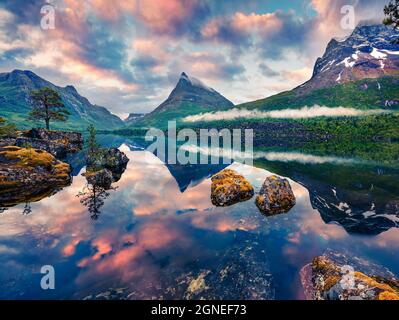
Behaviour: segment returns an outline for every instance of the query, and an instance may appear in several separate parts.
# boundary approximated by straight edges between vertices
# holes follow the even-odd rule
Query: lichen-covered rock
[[[0,146],[17,146],[23,148],[32,148],[47,151],[57,158],[62,159],[66,157],[68,153],[73,153],[82,149],[83,143],[82,134],[75,132],[53,131],[40,128],[35,128],[28,131],[20,131],[16,137],[11,138],[9,137],[0,139]]]
[[[251,199],[254,195],[254,190],[252,186],[243,176],[239,174],[235,171],[230,169],[225,169],[212,177],[211,195],[211,199],[212,203],[216,206],[228,206]]]
[[[267,178],[263,184],[261,189],[259,193],[256,198],[256,204],[261,212],[267,215],[274,215],[288,212],[296,203],[296,199],[293,193],[292,189],[288,180],[274,175]]]
[[[82,147],[83,141],[82,136],[79,132],[59,131],[48,130],[41,128],[34,128],[24,133],[24,136],[37,139],[54,141],[61,140],[67,140],[70,145],[71,143],[71,147],[74,146],[79,149]]]
[[[125,170],[128,162],[130,162],[128,158],[123,152],[116,148],[111,148],[109,149],[101,149],[94,155],[89,155],[87,159],[87,165],[88,171],[94,171],[92,172],[98,171],[104,169],[108,169],[112,174],[114,182],[118,181]]]
[[[92,185],[98,186],[105,189],[106,190],[110,189],[113,182],[113,176],[111,171],[107,169],[100,169],[102,170],[94,171],[95,172],[89,171],[83,174],[86,178],[88,183]]]
[[[57,160],[54,156],[45,151],[31,148],[22,148],[14,146],[9,146],[0,148],[0,207],[9,207],[21,203],[28,203],[38,201],[54,193],[63,187],[70,185],[72,179],[70,175],[70,165]]]
[[[305,293],[306,298],[312,300],[399,300],[399,281],[392,277],[388,278],[371,274],[367,275],[360,271],[356,271],[354,266],[343,264],[339,264],[327,256],[318,256],[309,264],[304,267],[301,271],[301,278]]]

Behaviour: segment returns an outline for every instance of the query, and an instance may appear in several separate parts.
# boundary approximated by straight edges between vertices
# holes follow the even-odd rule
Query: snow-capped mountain
[[[164,124],[171,120],[177,120],[186,116],[200,113],[221,110],[234,106],[233,103],[224,97],[214,89],[208,86],[198,79],[189,76],[183,72],[180,77],[175,88],[172,91],[167,99],[153,111],[134,123],[134,125],[141,125],[143,126]]]
[[[312,78],[297,89],[308,91],[334,86],[335,85],[368,78],[378,78],[388,76],[395,76],[399,75],[399,44],[394,44],[394,40],[399,38],[399,31],[384,25],[359,25],[350,36],[342,40],[332,39],[328,45],[323,57],[317,59]]]

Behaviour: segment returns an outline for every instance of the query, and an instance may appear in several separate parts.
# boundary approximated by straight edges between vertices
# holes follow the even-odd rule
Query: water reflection
[[[191,180],[191,171],[183,166],[171,173],[168,167],[153,155],[142,151],[130,151],[124,145],[123,150],[130,159],[122,178],[113,186],[119,188],[100,201],[92,199],[94,191],[87,190],[88,204],[101,213],[101,218],[95,223],[88,219],[86,206],[77,195],[87,187],[87,180],[81,175],[82,169],[75,176],[72,184],[53,196],[31,204],[32,214],[25,216],[13,213],[23,211],[24,203],[10,208],[0,216],[0,280],[3,289],[0,293],[0,298],[75,299],[89,298],[160,299],[198,298],[237,299],[295,299],[304,297],[299,275],[301,268],[329,248],[338,251],[347,251],[382,264],[395,273],[399,273],[399,233],[396,227],[374,235],[347,232],[344,224],[326,223],[312,197],[314,190],[319,195],[334,187],[338,198],[353,206],[360,205],[353,199],[342,198],[341,194],[354,189],[358,182],[374,181],[374,192],[361,188],[361,194],[369,194],[377,209],[395,199],[399,193],[390,187],[396,172],[384,170],[384,179],[380,180],[368,170],[359,169],[357,176],[352,168],[348,171],[336,165],[331,172],[325,167],[273,162],[257,163],[258,168],[235,163],[229,167],[246,177],[258,192],[265,178],[275,173],[289,178],[297,203],[288,215],[269,217],[261,216],[253,200],[226,208],[215,208],[210,201],[210,171],[204,170]],[[51,263],[57,271],[57,291],[40,290],[40,266]],[[192,182],[181,193],[181,188],[189,178]],[[319,187],[324,181],[327,189]],[[135,145],[132,140],[125,145]]]
[[[98,219],[101,213],[100,209],[104,206],[105,201],[110,195],[109,190],[116,190],[117,188],[111,187],[107,189],[99,185],[95,184],[87,184],[82,191],[80,191],[77,195],[80,199],[80,203],[87,207],[89,211],[91,219],[96,220]]]
[[[375,235],[399,226],[399,189],[396,182],[399,175],[398,168],[381,168],[374,165],[361,164],[351,165],[340,165],[329,163],[324,163],[308,165],[296,162],[275,161],[271,162],[263,159],[255,161],[257,166],[269,169],[279,174],[288,176],[304,186],[309,190],[312,206],[319,211],[322,218],[327,224],[332,222],[340,224],[350,233]]]

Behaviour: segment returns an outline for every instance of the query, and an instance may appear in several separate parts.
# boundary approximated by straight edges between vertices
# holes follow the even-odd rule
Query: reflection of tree
[[[31,214],[32,211],[30,203],[26,203],[22,212],[22,215],[28,216],[27,215]]]
[[[97,185],[87,184],[84,189],[77,194],[80,199],[80,203],[87,207],[91,216],[92,220],[97,220],[101,213],[100,208],[105,204],[105,199],[109,197],[110,193],[107,191],[111,190],[115,190],[118,188],[111,188],[106,190],[106,189]]]

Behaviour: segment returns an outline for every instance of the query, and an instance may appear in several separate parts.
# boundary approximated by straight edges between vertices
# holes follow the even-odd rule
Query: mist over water
[[[380,109],[365,110],[343,107],[337,107],[333,108],[316,105],[312,107],[305,107],[298,109],[288,109],[268,111],[261,111],[256,109],[252,110],[234,108],[230,110],[226,111],[210,112],[186,117],[182,120],[186,122],[210,121],[244,119],[261,119],[265,118],[288,119],[300,119],[320,117],[352,117],[386,113],[388,111]]]

